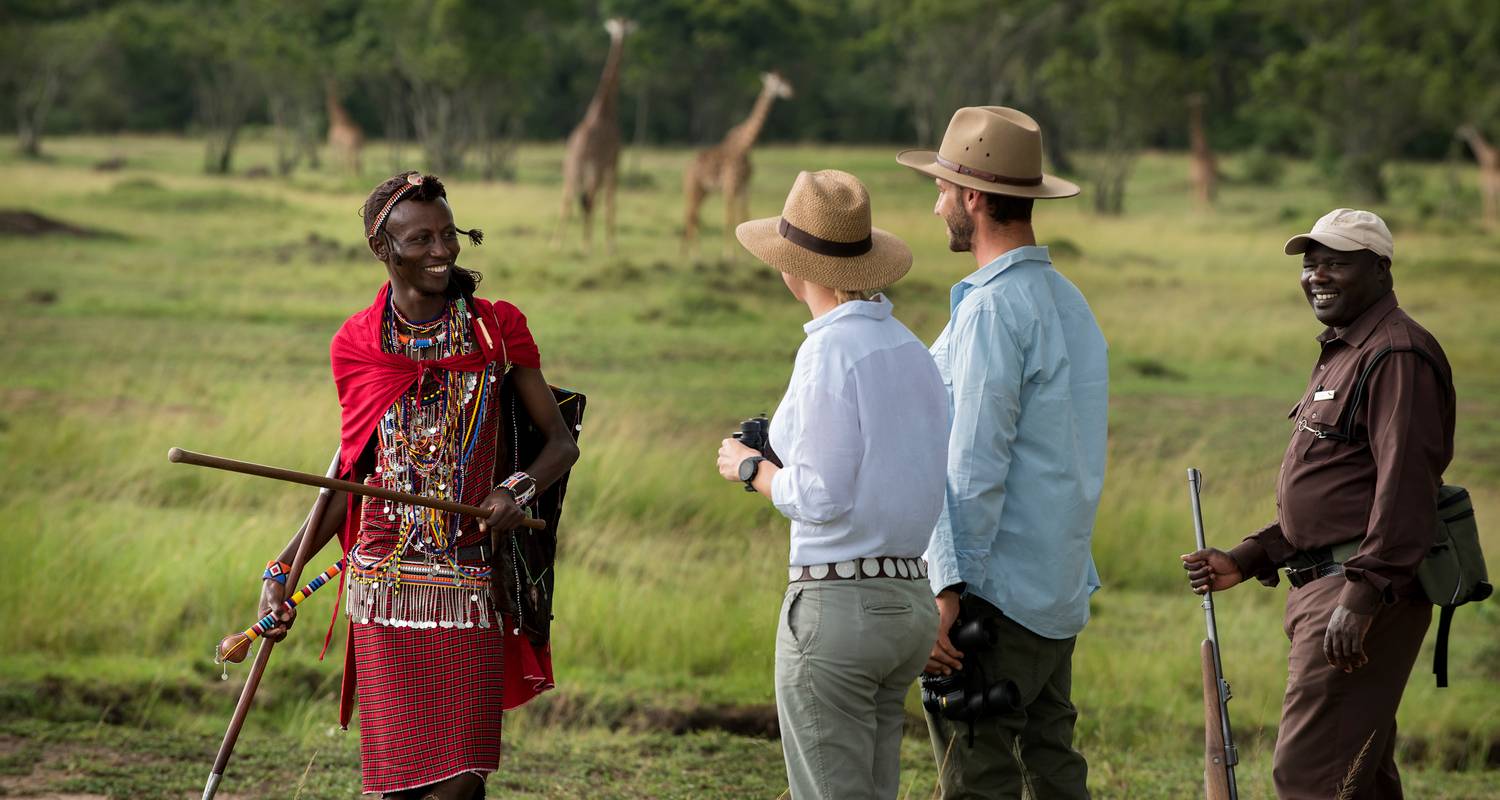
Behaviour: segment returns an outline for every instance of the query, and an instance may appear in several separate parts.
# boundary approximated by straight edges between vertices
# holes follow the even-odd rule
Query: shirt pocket
[[[1350,398],[1340,389],[1337,397],[1326,400],[1316,400],[1310,395],[1292,412],[1296,421],[1295,436],[1299,437],[1295,449],[1301,461],[1312,464],[1325,462],[1351,447],[1343,438],[1343,428]]]

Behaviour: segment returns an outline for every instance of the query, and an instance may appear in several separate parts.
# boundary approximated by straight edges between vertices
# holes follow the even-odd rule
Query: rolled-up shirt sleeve
[[[1347,581],[1340,594],[1340,604],[1358,613],[1372,613],[1383,603],[1390,603],[1408,587],[1435,534],[1435,504],[1445,458],[1446,432],[1442,415],[1430,411],[1442,407],[1444,396],[1435,371],[1415,353],[1394,351],[1377,366],[1370,380],[1367,417],[1370,450],[1376,466],[1375,492],[1365,535],[1357,553],[1343,564]]]
[[[854,505],[855,482],[863,453],[863,443],[852,381],[841,381],[837,388],[820,379],[799,386],[794,400],[797,428],[788,432],[793,445],[787,453],[779,454],[785,465],[772,478],[772,502],[788,518],[802,523],[825,524],[850,512]]]
[[[956,321],[954,341],[964,343],[950,352],[952,415],[944,507],[929,547],[931,585],[937,589],[960,581],[977,587],[986,581],[989,560],[1006,500],[1006,479],[1009,472],[1021,408],[1020,395],[1024,379],[1024,352],[995,310],[978,307]]]
[[[1254,578],[1268,586],[1275,586],[1280,582],[1276,570],[1297,550],[1286,539],[1279,520],[1270,523],[1244,539],[1240,544],[1231,549],[1229,553],[1244,578]]]

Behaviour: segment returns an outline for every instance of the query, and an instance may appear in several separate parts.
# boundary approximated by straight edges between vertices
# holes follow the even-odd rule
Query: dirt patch
[[[779,738],[777,715],[774,705],[715,705],[668,707],[646,705],[627,698],[609,699],[559,693],[532,707],[527,714],[543,725],[563,727],[601,727],[638,732],[668,732],[678,735],[703,731],[717,730],[736,735],[765,739]]]
[[[34,237],[52,235],[76,238],[98,238],[111,235],[105,232],[78,226],[29,211],[12,209],[0,209],[0,235]]]

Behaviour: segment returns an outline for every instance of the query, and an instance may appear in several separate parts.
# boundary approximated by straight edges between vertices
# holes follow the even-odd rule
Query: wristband
[[[284,586],[287,582],[288,576],[291,569],[291,565],[275,560],[268,562],[261,580],[274,580]]]
[[[516,472],[500,483],[497,489],[505,490],[511,493],[515,502],[519,507],[527,504],[535,497],[537,489],[536,481],[529,475],[523,472]]]

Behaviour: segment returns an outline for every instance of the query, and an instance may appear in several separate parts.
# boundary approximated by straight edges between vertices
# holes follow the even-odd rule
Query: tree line
[[[1042,121],[1056,168],[1088,180],[1099,211],[1118,211],[1134,157],[1147,147],[1188,148],[1212,170],[1214,152],[1247,151],[1314,158],[1335,182],[1362,199],[1383,200],[1388,188],[1382,167],[1397,158],[1470,158],[1500,135],[1500,5],[1488,0],[1259,0],[633,0],[521,2],[510,0],[13,0],[0,9],[0,41],[10,58],[0,78],[1,112],[25,155],[41,156],[47,135],[75,132],[180,131],[203,138],[208,172],[231,172],[236,144],[249,127],[269,129],[277,145],[276,170],[285,173],[317,162],[334,99],[369,137],[417,146],[430,169],[505,179],[516,141],[564,138],[590,98],[609,44],[601,23],[609,16],[627,17],[638,25],[626,43],[620,111],[626,145],[716,141],[750,106],[762,71],[777,70],[796,87],[796,99],[778,107],[765,127],[765,140],[936,144],[954,107],[997,103],[1022,108]]]

